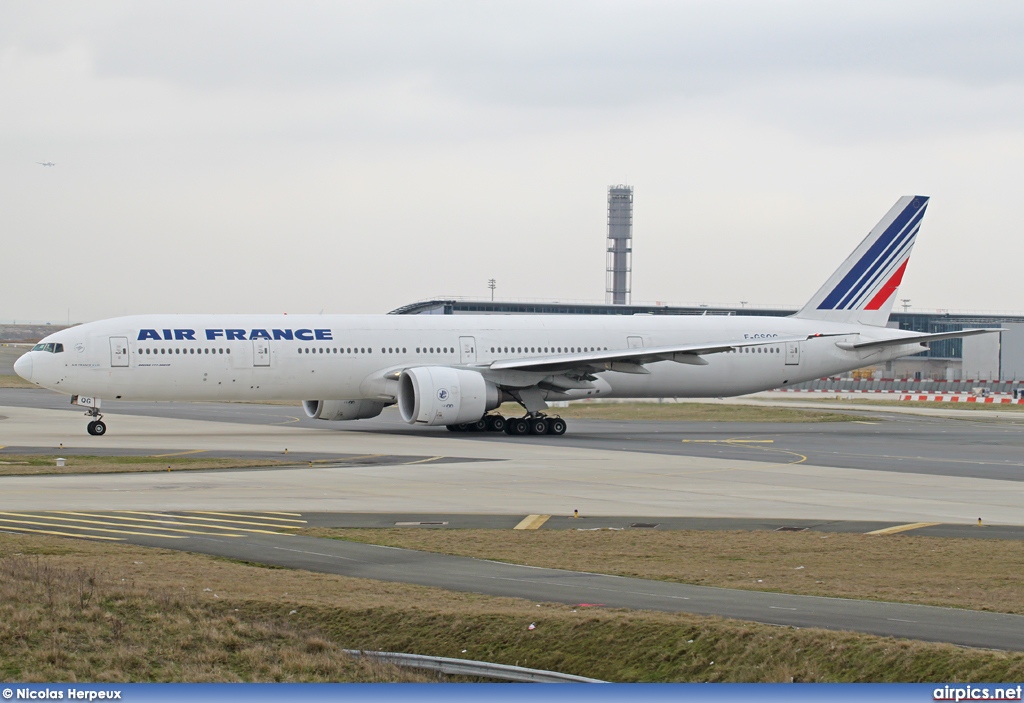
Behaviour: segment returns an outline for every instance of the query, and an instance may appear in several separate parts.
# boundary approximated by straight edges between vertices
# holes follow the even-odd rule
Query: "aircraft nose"
[[[33,363],[31,353],[26,353],[16,360],[13,367],[14,371],[21,377],[27,381],[31,381],[33,372]]]

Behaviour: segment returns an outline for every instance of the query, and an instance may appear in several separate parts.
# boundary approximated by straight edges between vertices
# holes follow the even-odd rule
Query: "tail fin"
[[[881,326],[886,325],[929,199],[925,196],[903,196],[897,202],[820,289],[794,317]]]

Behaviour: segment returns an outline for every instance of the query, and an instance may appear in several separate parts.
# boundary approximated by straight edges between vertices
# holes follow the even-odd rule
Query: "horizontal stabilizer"
[[[836,346],[845,350],[857,350],[898,346],[919,343],[923,345],[931,342],[990,333],[1000,333],[1006,330],[1000,328],[990,328],[986,329],[970,329],[945,333],[927,334],[883,340],[879,340],[859,343],[851,343],[839,342]]]

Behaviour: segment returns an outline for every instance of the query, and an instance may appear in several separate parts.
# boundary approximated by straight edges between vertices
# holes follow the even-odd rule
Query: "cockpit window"
[[[53,353],[62,353],[64,350],[62,343],[39,343],[33,347],[31,351],[43,351]]]

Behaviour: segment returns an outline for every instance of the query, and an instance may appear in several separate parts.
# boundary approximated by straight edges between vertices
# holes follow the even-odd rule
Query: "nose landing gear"
[[[100,411],[100,399],[75,395],[71,400],[72,405],[78,405],[87,409],[85,415],[93,419],[87,424],[87,431],[90,435],[97,436],[101,436],[105,434],[107,429],[106,425],[102,420],[102,415]]]

